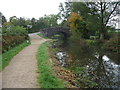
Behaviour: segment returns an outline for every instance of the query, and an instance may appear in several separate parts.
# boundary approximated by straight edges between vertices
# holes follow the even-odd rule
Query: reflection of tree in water
[[[105,54],[113,61],[117,64],[120,64],[120,59],[119,61],[120,57],[119,53],[113,53],[109,52]]]
[[[98,76],[97,83],[98,83],[100,87],[108,87],[105,85],[110,85],[109,82],[108,76],[107,76],[103,62],[102,58],[103,56],[104,55],[100,55],[98,59],[98,63],[99,63],[96,69],[96,75]]]
[[[74,61],[70,64],[73,66],[78,67],[85,66],[87,67],[88,75],[91,76],[92,80],[98,83],[98,86],[104,88],[117,88],[119,86],[120,80],[118,79],[119,75],[118,77],[119,73],[119,69],[120,65],[115,64],[115,63],[108,58],[107,59],[106,52],[101,50],[100,50],[96,52],[100,52],[96,54],[94,50],[92,49],[91,51],[89,48],[85,47],[83,50],[83,48],[81,49],[80,47],[75,50],[78,50],[74,53],[71,54],[77,54],[75,55],[74,55],[74,59],[73,59]]]
[[[97,67],[94,67],[95,62],[93,63],[91,64],[93,65],[88,66],[94,68],[93,71],[89,71],[91,70],[89,69],[88,68],[89,72],[94,72],[93,76],[96,81],[99,85],[99,87],[110,88],[116,88],[120,85],[117,84],[120,82],[118,79],[119,71],[119,65],[115,64],[112,62],[110,62],[108,58],[103,54],[99,55],[99,56],[97,60],[96,59],[97,65]]]
[[[69,53],[70,51],[70,56],[72,56],[73,63],[72,61],[71,65],[72,65],[76,64],[74,65],[79,67],[80,66],[84,66],[91,62],[92,60],[93,58],[94,60],[93,53],[93,49],[92,51],[89,47],[85,46],[83,47],[76,45],[72,46],[73,49],[70,49]],[[73,43],[74,43],[74,42],[73,41]]]

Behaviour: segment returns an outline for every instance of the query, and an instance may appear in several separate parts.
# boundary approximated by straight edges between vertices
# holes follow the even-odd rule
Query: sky
[[[19,19],[19,17],[30,18],[30,19],[34,17],[34,18],[39,19],[39,18],[44,16],[45,14],[48,15],[53,14],[57,14],[59,12],[59,8],[58,10],[60,3],[60,2],[64,2],[69,0],[0,0],[0,11],[7,19],[8,21],[10,17],[13,16],[17,16]],[[119,24],[116,26],[120,28],[120,25]],[[77,0],[79,1],[81,0]]]
[[[46,13],[46,15],[53,14],[57,14],[59,12],[59,8],[58,10],[60,3],[60,2],[64,2],[67,0],[0,0],[0,12],[8,19],[10,18],[8,17],[15,16],[20,17],[31,18],[33,17],[37,19],[40,17],[44,16]]]

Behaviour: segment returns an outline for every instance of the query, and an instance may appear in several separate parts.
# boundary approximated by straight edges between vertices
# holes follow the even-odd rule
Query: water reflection
[[[74,49],[72,50],[67,47],[67,48],[64,49],[70,52],[68,53],[72,55],[69,56],[72,56],[73,61],[68,65],[70,66],[81,67],[85,66],[87,70],[87,74],[91,77],[93,81],[97,82],[98,86],[98,87],[107,88],[117,88],[119,87],[120,89],[120,63],[119,59],[120,57],[117,53],[107,52],[97,47],[96,46],[93,50],[93,48],[85,47],[81,47],[76,45],[75,47],[75,45],[71,47]],[[70,49],[72,51],[69,51]],[[65,45],[64,47],[66,47]],[[69,50],[67,50],[68,48]]]
[[[97,52],[93,50],[81,50],[77,49],[80,50],[76,52],[80,54],[78,55],[75,57],[74,56],[74,61],[70,64],[76,66],[76,67],[80,67],[85,66],[87,68],[87,72],[90,77],[91,75],[92,80],[98,83],[98,86],[104,88],[116,88],[120,87],[120,77],[119,79],[120,75],[119,73],[120,71],[120,61],[118,61],[118,58],[112,58],[111,60],[112,54],[112,52],[110,56],[110,52],[108,55],[108,52]],[[113,54],[117,57],[118,54]]]
[[[99,55],[95,55],[96,59],[95,61],[90,61],[92,62],[87,65],[87,69],[89,74],[90,75],[95,79],[92,79],[98,83],[100,87],[111,88],[115,88],[120,87],[119,85],[120,83],[120,78],[119,80],[120,74],[119,76],[120,65],[116,64],[109,58],[105,55],[101,56]],[[92,76],[91,74],[92,71]]]

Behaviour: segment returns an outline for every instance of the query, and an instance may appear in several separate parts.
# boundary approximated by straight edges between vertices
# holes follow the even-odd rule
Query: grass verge
[[[25,40],[25,42],[21,44],[10,50],[5,53],[4,52],[1,56],[0,54],[0,60],[1,58],[0,63],[0,68],[1,66],[0,71],[1,71],[6,67],[14,56],[19,53],[22,49],[30,44],[31,43],[27,43]]]
[[[53,75],[53,73],[54,73],[52,68],[52,64],[49,59],[49,57],[47,51],[47,47],[49,43],[50,42],[46,42],[44,43],[40,46],[37,54],[38,66],[38,73],[39,73],[38,77],[38,81],[41,88],[64,88],[64,84],[66,84],[64,82]]]

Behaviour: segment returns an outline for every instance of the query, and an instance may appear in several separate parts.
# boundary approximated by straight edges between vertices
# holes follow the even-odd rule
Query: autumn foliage
[[[73,12],[71,15],[71,16],[68,20],[69,24],[70,22],[70,27],[71,29],[80,27],[78,26],[78,22],[83,20],[81,16],[77,13]]]
[[[82,19],[82,15],[81,17],[78,13],[75,12],[72,12],[70,18],[69,17],[68,21],[70,24],[70,28],[71,32],[75,37],[79,38],[83,37],[81,38],[88,38],[89,37],[88,32],[87,25],[83,18]]]

